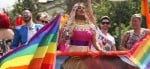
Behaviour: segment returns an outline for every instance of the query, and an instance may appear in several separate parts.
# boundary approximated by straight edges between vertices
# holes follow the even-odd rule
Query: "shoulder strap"
[[[131,31],[127,31],[126,35],[127,37],[127,41],[129,39],[131,35]]]

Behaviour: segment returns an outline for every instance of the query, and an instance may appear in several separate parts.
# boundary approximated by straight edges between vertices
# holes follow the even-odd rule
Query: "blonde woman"
[[[78,3],[74,5],[72,10],[70,14],[70,16],[67,23],[65,29],[66,27],[66,31],[63,33],[66,33],[68,37],[69,41],[70,39],[69,45],[68,52],[85,52],[89,51],[89,49],[92,43],[94,47],[99,51],[103,51],[102,47],[101,49],[100,47],[97,43],[96,40],[96,36],[95,36],[96,34],[95,29],[96,31],[96,26],[91,22],[95,22],[91,20],[94,20],[90,18],[93,16],[89,16],[90,14],[88,13],[90,13],[88,9],[85,6],[85,4],[80,2],[81,3]],[[90,2],[90,0],[87,1]]]
[[[102,49],[96,41],[96,27],[94,22],[96,22],[92,13],[91,4],[91,0],[87,0],[88,4],[88,6],[85,6],[85,3],[80,2],[75,4],[73,7],[72,12],[71,10],[70,16],[67,22],[66,27],[65,27],[67,32],[63,32],[68,36],[67,40],[68,38],[70,42],[69,43],[69,47],[67,51],[68,52],[88,52],[90,49],[91,44],[93,45],[96,50],[103,52],[104,52],[106,51]],[[86,69],[86,67],[82,61],[81,60],[79,56],[75,56],[73,57],[69,57],[62,66],[63,68],[64,69]]]
[[[141,14],[135,14],[131,16],[131,24],[132,30],[127,31],[123,37],[121,42],[120,49],[121,50],[130,50],[132,47],[134,43],[141,39],[141,38],[147,34],[150,34],[150,30],[143,28],[141,28],[142,19]]]

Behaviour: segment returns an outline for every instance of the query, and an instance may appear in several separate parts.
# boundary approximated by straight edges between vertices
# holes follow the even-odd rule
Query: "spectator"
[[[4,54],[8,52],[8,50],[9,50],[7,45],[6,44],[6,40],[12,40],[14,36],[14,33],[12,29],[11,30],[10,20],[6,13],[2,12],[1,14],[0,12],[0,57],[4,55]]]
[[[102,46],[102,48],[108,51],[115,51],[116,49],[115,44],[115,40],[113,36],[109,34],[109,31],[108,33],[110,26],[111,28],[110,19],[108,16],[102,16],[100,20],[101,24],[100,22],[98,26],[100,27],[97,29],[97,36],[96,34],[97,38],[98,43],[99,41],[100,46]],[[100,28],[100,29],[99,30],[99,28]]]
[[[18,47],[20,45],[18,44],[23,44],[27,43],[32,36],[44,25],[39,24],[35,24],[32,20],[32,14],[29,10],[25,10],[22,12],[22,16],[24,21],[24,25],[23,25],[16,27],[16,29],[14,31],[15,35],[14,36],[13,42],[11,48],[14,49]]]
[[[132,30],[127,31],[123,37],[120,45],[120,50],[126,50],[124,51],[129,50],[130,50],[135,42],[139,41],[139,40],[147,34],[150,34],[150,30],[149,29],[141,28],[142,19],[141,14],[135,14],[131,16],[131,24]]]
[[[36,18],[37,22],[35,23],[40,24],[47,25],[45,24],[49,23],[49,15],[45,12],[40,12],[42,13],[38,13]]]

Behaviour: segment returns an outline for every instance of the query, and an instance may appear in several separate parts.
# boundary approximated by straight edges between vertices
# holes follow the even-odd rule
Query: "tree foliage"
[[[33,16],[33,20],[35,20],[35,15],[40,11],[42,10],[40,8],[44,9],[42,8],[44,8],[41,4],[36,1],[38,0],[17,0],[17,2],[13,7],[15,8],[13,10],[9,12],[9,14],[11,21],[12,26],[14,23],[15,17],[20,14],[21,14],[21,13],[24,9],[28,9],[32,12]]]
[[[99,20],[102,16],[107,15],[111,18],[111,27],[109,32],[115,37],[117,45],[118,46],[120,42],[120,40],[125,31],[129,30],[131,28],[130,25],[130,18],[132,14],[136,13],[140,13],[141,1],[142,0],[138,0],[134,1],[130,0],[123,2],[113,2],[109,0],[92,0],[92,3],[94,14],[97,19],[97,23],[101,23],[100,22]],[[41,4],[36,1],[38,0],[18,0],[18,3],[15,5],[14,6],[15,9],[13,10],[11,14],[12,18],[14,18],[18,13],[19,15],[24,8],[29,8],[33,13],[33,15],[36,15],[39,11],[44,10],[45,11],[50,9],[44,9],[46,10],[42,9],[44,8]],[[53,4],[54,3],[57,7],[57,4],[67,12],[70,12],[72,8],[72,7],[76,2],[81,1],[87,1],[85,0],[54,0]],[[62,6],[66,6],[67,7],[62,7]],[[55,8],[54,6],[53,8]],[[62,2],[63,1],[65,2]],[[61,3],[63,4],[60,4]]]
[[[130,25],[130,19],[131,15],[136,13],[140,13],[140,9],[141,5],[140,6],[141,1],[140,0],[136,0],[136,2],[131,1],[119,2],[114,2],[107,0],[101,0],[101,2],[100,3],[94,2],[93,4],[93,8],[95,16],[97,19],[97,23],[100,23],[100,17],[104,16],[105,15],[109,16],[111,19],[111,27],[109,31],[115,38],[116,40],[117,46],[119,45],[121,38],[125,31],[129,30],[131,28]]]

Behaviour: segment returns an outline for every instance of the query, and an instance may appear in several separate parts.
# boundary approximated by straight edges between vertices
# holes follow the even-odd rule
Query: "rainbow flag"
[[[11,52],[4,56],[0,59],[0,69],[54,69],[54,64],[55,60],[54,57],[55,59],[56,45],[57,35],[59,27],[60,19],[60,15],[59,15],[54,19],[50,22],[50,23],[46,25],[36,33],[26,45],[23,45]]]
[[[146,27],[146,28],[150,29],[150,17],[149,13],[148,0],[141,0],[141,9],[142,19],[143,17],[142,22],[143,22],[142,27]]]
[[[135,43],[133,47],[126,56],[128,57],[126,58],[128,58],[134,63],[141,69],[150,69],[150,35],[146,35],[146,36],[136,43]]]

